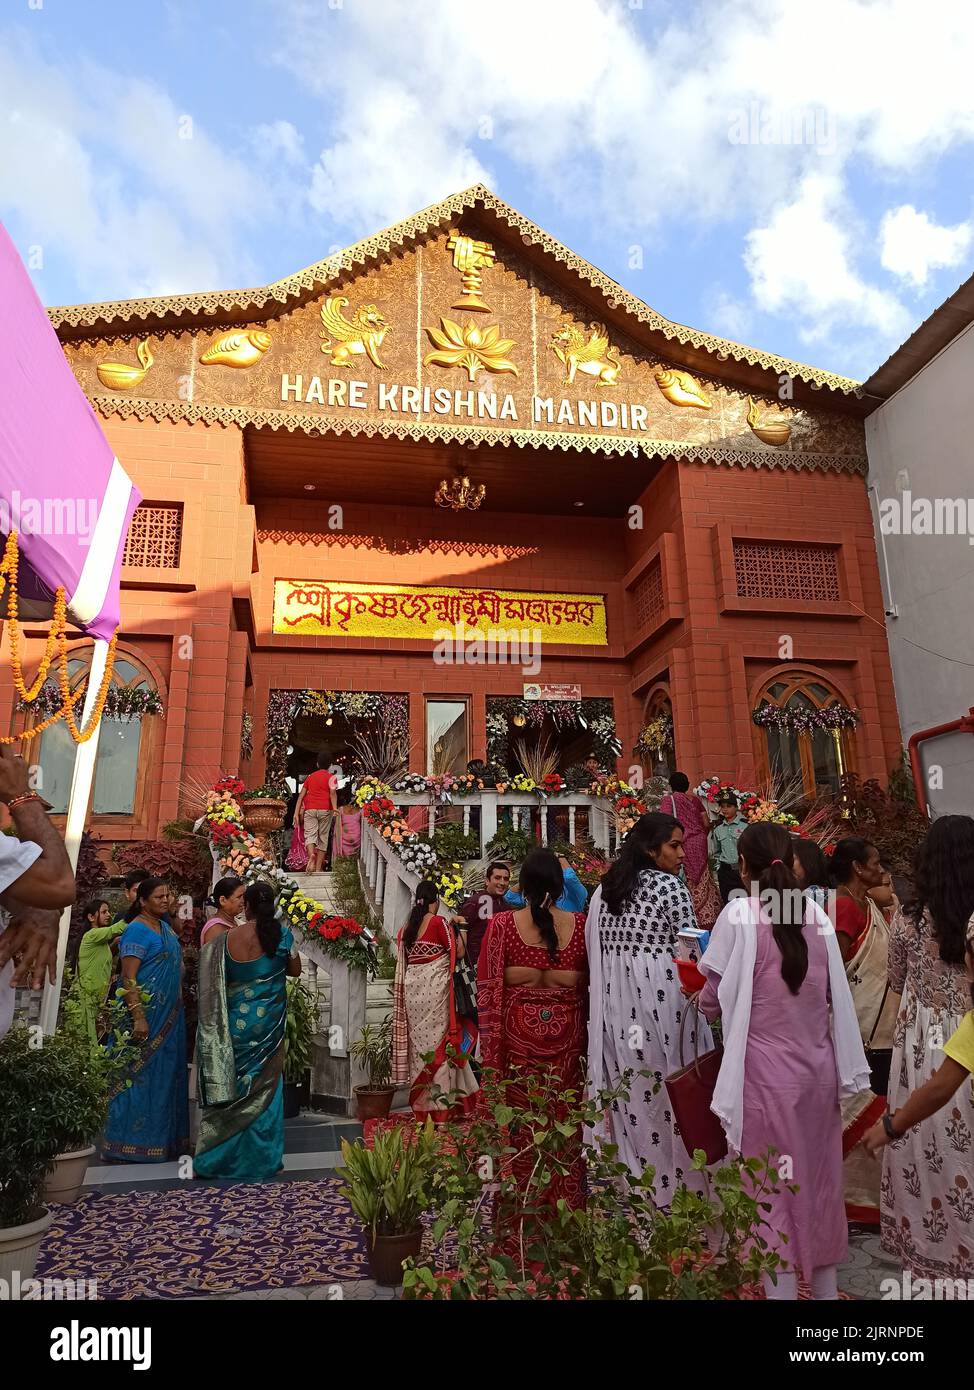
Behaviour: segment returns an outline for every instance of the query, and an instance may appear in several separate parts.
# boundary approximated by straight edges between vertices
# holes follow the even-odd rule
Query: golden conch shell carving
[[[137,367],[128,364],[109,362],[97,364],[96,369],[98,377],[102,384],[113,390],[128,390],[140,385],[154,361],[146,338],[137,345],[137,357],[141,365]]]
[[[320,310],[320,317],[325,331],[321,333],[321,352],[331,352],[331,366],[349,367],[349,356],[365,355],[380,369],[385,367],[377,354],[390,325],[373,303],[359,307],[352,319],[346,318],[341,311],[350,304],[346,296],[334,296],[326,299]]]
[[[443,367],[462,367],[467,370],[470,381],[474,380],[478,372],[483,369],[491,373],[507,373],[518,376],[518,367],[506,356],[515,345],[514,340],[502,339],[497,325],[482,329],[470,321],[463,327],[448,318],[441,317],[439,330],[427,327],[425,331],[437,350],[426,354],[422,365],[435,365]]]
[[[621,364],[615,351],[610,347],[608,333],[604,325],[592,323],[588,328],[589,336],[587,342],[584,331],[571,324],[566,324],[554,333],[549,344],[557,357],[567,368],[564,385],[572,385],[578,372],[595,377],[599,386],[616,386]]]
[[[464,293],[450,308],[455,309],[464,309],[477,312],[490,312],[490,308],[481,297],[482,284],[480,271],[494,264],[495,252],[488,242],[476,241],[453,230],[447,243],[447,248],[453,251],[453,265],[461,274]]]
[[[747,422],[754,434],[761,440],[769,445],[780,446],[786,443],[790,437],[792,427],[784,417],[761,419],[755,402],[749,397],[749,407],[747,417]]]
[[[237,331],[223,335],[199,357],[202,365],[222,365],[237,368],[249,368],[258,362],[271,346],[271,338],[269,334],[260,330]]]
[[[661,392],[670,403],[682,407],[695,407],[708,410],[712,408],[712,404],[693,376],[683,370],[656,368],[654,375]]]

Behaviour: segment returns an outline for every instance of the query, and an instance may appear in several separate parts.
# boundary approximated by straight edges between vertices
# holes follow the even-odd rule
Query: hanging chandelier
[[[483,484],[474,486],[468,476],[464,475],[454,478],[449,484],[446,479],[441,480],[434,499],[437,506],[459,511],[464,509],[474,511],[480,507],[485,497],[486,488]]]

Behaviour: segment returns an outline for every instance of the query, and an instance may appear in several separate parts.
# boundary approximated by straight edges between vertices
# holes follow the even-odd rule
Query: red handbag
[[[703,1150],[708,1164],[713,1164],[728,1154],[726,1135],[719,1119],[710,1108],[723,1054],[722,1048],[715,1048],[700,1056],[697,1050],[698,1027],[694,1036],[694,1061],[684,1065],[683,1043],[686,1021],[692,1005],[699,1024],[699,1012],[694,1000],[688,1000],[681,1021],[679,1042],[681,1068],[664,1079],[674,1118],[685,1147],[690,1155],[697,1149]]]

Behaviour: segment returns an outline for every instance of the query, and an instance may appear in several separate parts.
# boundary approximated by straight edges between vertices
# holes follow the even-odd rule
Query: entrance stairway
[[[320,991],[320,1006],[319,1015],[321,1032],[327,1032],[331,1020],[331,981],[329,972],[335,964],[324,950],[313,943],[300,942],[300,949],[305,965],[306,983]],[[303,892],[318,901],[327,913],[337,915],[339,910],[333,898],[333,874],[328,872],[313,874],[294,874],[293,878]],[[391,1013],[392,999],[392,980],[369,979],[366,993],[366,1021],[375,1025]]]

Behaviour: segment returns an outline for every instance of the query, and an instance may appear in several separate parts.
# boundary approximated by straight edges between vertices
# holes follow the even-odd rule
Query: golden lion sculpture
[[[595,377],[599,386],[616,386],[621,364],[614,349],[610,348],[607,329],[601,324],[589,324],[590,337],[586,343],[584,332],[573,325],[569,324],[559,329],[552,337],[550,345],[555,354],[567,366],[567,375],[563,384],[569,385],[573,383],[578,372]]]
[[[350,321],[341,311],[350,303],[344,295],[326,298],[319,313],[325,330],[322,334],[321,352],[331,352],[331,366],[348,367],[350,356],[365,355],[379,368],[385,367],[378,353],[389,326],[374,304],[362,305]]]

